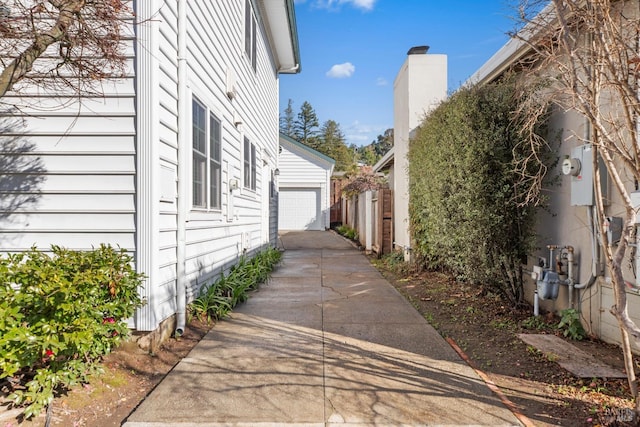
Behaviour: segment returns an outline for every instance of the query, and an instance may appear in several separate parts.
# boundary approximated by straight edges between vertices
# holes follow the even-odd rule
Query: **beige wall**
[[[544,257],[550,263],[547,245],[572,246],[575,250],[575,261],[574,278],[577,284],[584,284],[589,280],[592,270],[593,252],[587,206],[571,206],[571,177],[562,174],[561,164],[564,157],[571,154],[573,148],[583,144],[582,138],[588,135],[584,118],[575,112],[556,111],[551,117],[550,140],[553,135],[558,135],[557,152],[559,161],[557,167],[550,171],[551,177],[557,177],[557,182],[549,186],[546,192],[549,202],[548,210],[541,210],[538,216],[537,230],[538,236],[537,244],[538,250],[529,257],[527,268],[530,273],[540,257]],[[599,276],[595,283],[587,289],[574,290],[573,299],[573,308],[581,309],[583,326],[589,333],[599,337],[606,342],[619,344],[620,340],[620,332],[616,320],[610,312],[613,302],[613,294],[608,273],[600,260],[595,269]],[[540,301],[540,310],[558,313],[569,307],[569,294],[567,286],[562,286],[557,300]],[[609,184],[606,190],[609,196],[609,202],[605,208],[606,216],[623,216],[623,211],[619,196]],[[636,291],[627,291],[629,314],[636,323],[640,325],[640,297]],[[527,277],[526,297],[529,302],[533,302],[535,286],[534,281]],[[624,278],[631,282],[636,282],[631,270],[628,266]],[[595,253],[602,259],[598,245]],[[626,264],[631,265],[631,260]]]
[[[409,214],[408,177],[407,173],[408,163],[408,149],[410,134],[435,107],[447,97],[447,55],[418,54],[408,55],[395,80],[394,85],[394,166],[395,176],[393,180],[394,200],[394,217],[395,247],[405,250],[405,258],[411,254],[407,251],[411,246],[409,231]]]

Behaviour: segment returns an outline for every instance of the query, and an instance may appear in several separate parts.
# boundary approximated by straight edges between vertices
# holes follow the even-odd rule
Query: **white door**
[[[322,215],[319,188],[281,188],[279,193],[278,228],[281,230],[323,230],[322,221]]]

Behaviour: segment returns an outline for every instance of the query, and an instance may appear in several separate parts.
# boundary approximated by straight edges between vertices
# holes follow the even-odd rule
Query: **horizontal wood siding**
[[[72,249],[89,250],[105,242],[135,252],[135,174],[135,103],[133,69],[128,77],[115,82],[103,82],[104,96],[99,98],[85,98],[38,96],[28,98],[13,96],[6,98],[22,107],[9,114],[5,113],[0,125],[4,128],[0,137],[0,200],[0,238],[3,242],[0,251],[20,251],[36,246],[44,250],[55,244]]]
[[[305,186],[302,184],[317,184],[324,183],[326,186],[327,176],[327,168],[322,166],[317,163],[303,150],[285,143],[282,143],[282,151],[279,156],[279,171],[280,169],[279,184],[280,187],[299,186]]]
[[[104,96],[77,98],[68,93],[45,93],[36,88],[25,88],[25,93],[33,95],[10,117],[0,120],[0,238],[4,242],[0,251],[25,250],[34,245],[45,248],[54,244],[76,249],[90,249],[104,243],[122,247],[140,257],[137,245],[148,246],[138,264],[151,270],[144,290],[147,306],[138,315],[143,330],[151,329],[176,312],[176,293],[178,265],[178,196],[191,197],[191,185],[186,195],[179,195],[179,179],[192,180],[191,164],[178,165],[178,125],[180,114],[191,116],[191,111],[179,111],[178,88],[178,41],[177,2],[160,1],[149,27],[138,27],[139,33],[151,38],[126,41],[130,67],[125,78],[103,83]],[[185,269],[188,283],[188,300],[196,295],[199,287],[236,263],[243,254],[251,254],[275,237],[275,223],[263,221],[265,194],[270,184],[261,180],[275,170],[278,144],[278,76],[264,29],[259,28],[257,42],[257,72],[244,52],[244,0],[214,2],[186,1],[187,25],[187,83],[189,94],[196,97],[222,121],[222,209],[210,211],[189,208],[186,217]],[[245,136],[256,148],[256,190],[250,190],[243,185],[243,143]],[[227,78],[234,75],[237,95],[233,100],[227,97]],[[137,99],[137,87],[151,92],[153,100]],[[230,179],[239,181],[242,188],[229,192]],[[151,153],[151,163],[140,160],[145,153]],[[136,65],[142,67],[140,76],[135,75]],[[191,136],[181,136],[190,146]]]
[[[226,2],[210,2],[198,1],[188,2],[188,74],[190,92],[211,112],[222,121],[222,205],[219,211],[190,210],[186,233],[186,271],[189,287],[187,294],[190,301],[202,285],[212,281],[237,261],[245,253],[251,253],[268,242],[261,236],[269,236],[270,232],[263,232],[262,204],[264,191],[269,192],[269,182],[262,182],[263,168],[275,169],[278,143],[278,79],[263,28],[258,32],[257,47],[257,71],[253,70],[249,59],[244,52],[244,0],[235,0]],[[243,187],[243,142],[245,137],[257,147],[256,191]],[[237,96],[232,100],[227,97],[227,78],[230,74],[234,76]],[[239,181],[240,189],[229,192],[229,182],[232,178]],[[237,120],[243,123],[238,126],[234,125]]]

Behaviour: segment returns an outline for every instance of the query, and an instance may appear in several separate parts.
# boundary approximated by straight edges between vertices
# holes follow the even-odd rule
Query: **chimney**
[[[425,45],[423,46],[417,46],[410,48],[410,49],[407,54],[407,55],[411,55],[426,54],[429,48],[430,47]]]

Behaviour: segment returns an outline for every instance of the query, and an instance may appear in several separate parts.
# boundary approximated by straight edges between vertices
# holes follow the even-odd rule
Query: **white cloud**
[[[375,0],[346,0],[340,2],[345,2],[353,4],[355,7],[360,8],[366,10],[372,10],[375,4]]]
[[[347,78],[352,76],[355,71],[355,66],[349,62],[344,62],[346,63],[333,65],[330,70],[325,74],[331,78]]]
[[[354,143],[359,146],[362,145],[366,145],[376,140],[377,136],[384,133],[388,126],[378,125],[371,125],[362,123],[356,120],[347,126],[344,130],[346,139],[348,144]]]
[[[313,3],[315,7],[326,9],[334,9],[338,8],[343,5],[349,5],[355,8],[360,9],[367,11],[371,11],[374,7],[377,0],[317,0]],[[295,0],[299,3],[303,3],[307,0]]]
[[[382,77],[378,77],[376,81],[376,85],[379,86],[384,86],[388,85],[388,81]]]

